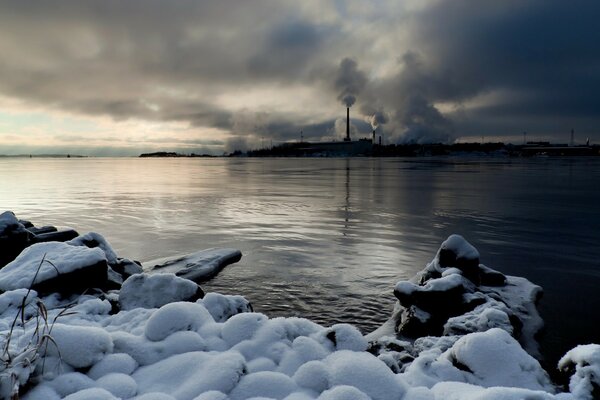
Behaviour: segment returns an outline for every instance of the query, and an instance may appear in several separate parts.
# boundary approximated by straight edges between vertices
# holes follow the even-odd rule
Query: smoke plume
[[[335,85],[335,89],[339,91],[338,98],[346,107],[351,107],[356,101],[356,97],[364,88],[367,82],[367,78],[365,74],[358,69],[357,61],[349,58],[344,58],[340,64],[334,84]]]

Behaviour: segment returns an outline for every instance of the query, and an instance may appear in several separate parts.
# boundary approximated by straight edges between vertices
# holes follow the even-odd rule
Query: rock
[[[105,238],[101,235],[97,233],[93,232],[89,232],[89,233],[71,238],[67,243],[74,246],[84,246],[90,248],[100,248],[104,253],[107,261],[110,265],[114,265],[118,262],[118,258],[115,252],[112,247]]]
[[[152,275],[141,273],[132,276],[126,279],[121,288],[119,295],[119,303],[122,310],[130,310],[136,308],[158,308],[169,303],[181,301],[190,301],[192,302],[204,297],[204,293],[200,287],[194,282],[169,273]]]
[[[54,232],[58,231],[57,230],[57,228],[53,226],[47,226],[39,227],[39,228],[32,225],[28,226],[30,227],[26,227],[28,231],[36,235]],[[31,224],[30,221],[29,224]]]
[[[479,268],[479,280],[481,285],[488,286],[502,286],[506,285],[506,276],[500,272],[492,269],[480,263]]]
[[[31,241],[32,243],[55,242],[63,242],[68,241],[75,238],[79,235],[77,231],[70,229],[69,230],[50,232],[39,234],[34,235]]]
[[[444,277],[430,280],[423,286],[416,285],[409,282],[400,282],[395,286],[394,294],[403,307],[409,307],[414,305],[427,312],[434,313],[441,313],[451,315],[456,315],[465,311],[464,294],[473,292],[473,285],[460,275],[454,274]]]
[[[144,263],[147,265],[154,265],[151,268],[151,273],[174,273],[178,276],[200,283],[208,280],[215,276],[226,266],[239,261],[242,255],[239,250],[226,248],[222,249],[215,248],[199,251],[192,254],[168,260],[163,259]]]
[[[478,284],[479,266],[479,252],[468,242],[462,237],[462,236],[454,234],[448,237],[448,239],[442,243],[440,248],[436,256],[437,261],[442,268],[456,268],[462,271],[463,275],[475,283]]]
[[[116,264],[111,264],[111,268],[116,272],[120,274],[124,280],[131,276],[137,274],[144,272],[140,262],[122,258],[118,258]]]
[[[30,244],[30,238],[33,236],[16,217],[11,211],[7,211],[0,214],[0,268],[7,264],[20,254],[20,252]]]
[[[17,258],[0,270],[0,290],[4,291],[30,287],[40,293],[50,293],[55,292],[63,294],[81,293],[89,288],[100,287],[107,282],[108,267],[104,253],[99,249],[91,249],[84,247],[78,247],[59,242],[48,242],[35,244],[25,249]]]

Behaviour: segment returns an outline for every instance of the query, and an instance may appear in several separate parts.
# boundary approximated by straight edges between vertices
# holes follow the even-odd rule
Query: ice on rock
[[[293,380],[288,376],[281,373],[269,371],[264,371],[243,376],[238,385],[233,389],[229,395],[231,400],[241,400],[256,397],[264,397],[276,399],[282,399],[297,390],[297,386]]]
[[[90,269],[97,269],[104,270],[104,279],[105,281],[107,268],[105,254],[101,249],[73,246],[60,242],[48,242],[35,244],[27,248],[14,260],[0,270],[0,290],[5,291],[31,287],[32,283],[34,288],[61,275],[72,273],[77,270]]]
[[[112,353],[114,354],[109,354],[100,361],[91,367],[87,374],[90,378],[96,380],[110,373],[120,373],[129,375],[135,371],[139,364],[129,355],[124,353]]]
[[[238,383],[245,370],[245,360],[239,353],[233,352],[212,353],[200,352],[188,352],[188,353],[172,356],[148,366],[140,367],[132,376],[138,385],[138,393],[160,392],[169,394],[179,400],[191,400],[207,391],[214,390],[229,393]]]
[[[569,384],[569,388],[572,394],[578,399],[596,399],[600,397],[600,345],[594,344],[580,345],[569,351],[560,360],[558,364],[559,369],[568,373],[572,374]]]
[[[151,275],[143,273],[133,275],[129,277],[124,281],[119,293],[119,303],[122,310],[129,310],[140,307],[145,308],[158,308],[169,303],[181,301],[194,301],[203,294],[199,286],[195,283],[189,280],[168,273]]]
[[[60,323],[55,323],[50,333],[54,343],[49,344],[47,348],[47,354],[54,356],[60,357],[62,361],[76,368],[82,368],[89,367],[104,358],[104,356],[113,351],[113,343],[110,334],[103,329],[90,326],[81,326],[67,325]]]
[[[137,384],[130,375],[128,375],[121,373],[110,373],[100,378],[96,381],[97,386],[106,390],[118,398],[123,399],[127,399],[133,397],[137,391]]]
[[[210,313],[201,304],[182,302],[168,304],[162,307],[152,314],[146,325],[145,332],[145,336],[152,341],[160,341],[175,332],[182,331],[196,331],[205,323],[214,321]]]
[[[243,297],[238,295],[225,295],[218,293],[207,293],[202,300],[198,300],[197,302],[203,304],[213,317],[216,322],[224,322],[232,316],[241,313],[253,311],[251,304]]]
[[[84,246],[90,248],[97,248],[101,249],[105,253],[105,257],[109,264],[115,264],[119,261],[116,253],[112,247],[108,242],[101,234],[93,232],[88,233],[80,236],[64,243],[74,246]]]

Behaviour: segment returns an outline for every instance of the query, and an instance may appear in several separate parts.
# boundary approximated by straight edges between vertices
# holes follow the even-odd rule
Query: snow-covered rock
[[[564,356],[560,360],[558,364],[559,369],[567,373],[572,374],[569,385],[569,389],[577,399],[588,400],[600,398],[600,345],[594,344],[588,345],[580,345],[571,350]]]
[[[200,283],[210,279],[216,275],[227,265],[237,262],[241,259],[241,252],[236,249],[223,248],[223,249],[214,248],[201,251],[173,259],[162,259],[151,261],[144,263],[146,266],[150,266],[149,271],[153,273],[174,273],[178,276]]]
[[[107,279],[107,263],[104,251],[98,248],[78,247],[59,242],[47,242],[33,245],[25,249],[17,258],[0,270],[0,290],[6,291],[24,288],[32,288],[40,292],[72,292],[82,291],[88,288],[103,284]]]
[[[461,237],[451,235],[425,270],[410,282],[396,284],[398,301],[391,321],[368,340],[353,326],[341,323],[327,328],[302,318],[273,318],[254,312],[246,298],[210,293],[194,302],[182,301],[198,288],[197,284],[171,274],[135,275],[126,280],[119,290],[63,298],[60,294],[41,294],[27,289],[34,276],[28,270],[38,266],[44,253],[74,272],[91,261],[121,261],[99,236],[92,235],[94,246],[61,243],[31,246],[17,264],[25,274],[25,279],[9,268],[3,281],[16,289],[0,294],[0,338],[12,337],[8,354],[12,357],[0,364],[0,393],[8,398],[13,388],[30,389],[20,397],[26,400],[84,399],[201,400],[283,399],[288,400],[428,400],[541,399],[568,400],[597,398],[600,384],[600,345],[580,346],[565,355],[559,366],[572,375],[569,393],[558,393],[539,363],[522,348],[524,336],[531,337],[541,324],[534,304],[541,289],[522,278],[507,277],[479,264],[479,253]],[[409,338],[398,335],[407,321],[425,326],[433,319],[437,335]],[[51,338],[43,348],[35,348],[36,339],[46,332]],[[49,325],[41,331],[34,326],[43,311]],[[52,271],[40,269],[38,275],[52,280]],[[110,306],[119,299],[121,309]]]
[[[119,293],[119,302],[121,309],[128,310],[139,307],[148,308],[158,308],[169,303],[181,301],[195,301],[204,296],[202,289],[195,283],[187,279],[181,278],[173,274],[165,273],[151,275],[144,273],[129,276],[123,283]]]

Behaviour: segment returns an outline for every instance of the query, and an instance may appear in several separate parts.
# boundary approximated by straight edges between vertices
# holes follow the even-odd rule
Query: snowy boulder
[[[449,349],[442,353],[437,348],[422,353],[406,370],[404,376],[412,386],[425,386],[430,387],[440,381],[453,381],[464,382],[485,387],[506,386],[550,392],[554,390],[549,378],[538,362],[523,350],[517,341],[502,329],[495,328],[484,332],[473,333],[462,337]]]
[[[239,353],[233,352],[212,353],[202,352],[189,352],[184,354],[175,355],[139,369],[133,373],[132,378],[138,383],[138,394],[158,392],[168,394],[179,400],[191,400],[205,392],[212,391],[218,391],[224,393],[228,393],[237,385],[245,370],[245,360]]]
[[[87,326],[63,325],[65,324],[55,323],[52,328],[50,335],[53,340],[47,347],[47,355],[56,356],[69,365],[76,368],[82,368],[89,367],[101,360],[108,354],[113,351],[113,343],[110,334],[102,328]]]
[[[32,235],[18,219],[12,211],[5,211],[0,216],[0,268],[15,259],[22,250],[28,246]]]
[[[334,352],[324,360],[324,364],[328,367],[331,387],[342,385],[352,386],[364,393],[374,400],[387,400],[402,399],[406,391],[406,387],[385,364],[371,354],[364,352],[354,352],[346,350]]]
[[[558,364],[559,369],[564,372],[571,375],[569,386],[571,393],[578,399],[596,399],[600,398],[600,345],[593,344],[587,345],[580,345],[571,350],[564,356],[560,360]]]
[[[78,236],[75,238],[66,242],[68,244],[75,246],[84,246],[90,248],[100,248],[104,252],[107,262],[111,265],[117,263],[118,259],[116,254],[112,247],[104,237],[100,234],[94,232],[90,232],[83,235]]]
[[[476,269],[479,265],[479,253],[474,246],[473,246],[461,236],[456,234],[453,234],[446,239],[441,245],[437,255],[438,263],[444,268],[454,267],[466,272]]]
[[[201,251],[173,259],[163,259],[147,262],[146,265],[153,265],[149,270],[154,273],[174,273],[178,276],[200,283],[208,280],[215,276],[227,265],[237,262],[241,259],[241,251],[234,249],[221,249],[215,248]]]
[[[216,322],[224,322],[234,315],[241,313],[253,312],[253,308],[249,301],[242,296],[236,295],[225,295],[218,293],[207,293],[202,300],[197,301],[200,303],[208,310]]]
[[[184,331],[196,331],[206,323],[214,321],[209,312],[200,304],[192,303],[179,302],[168,304],[162,307],[152,314],[147,323],[145,329],[145,336],[152,341],[160,341],[175,332]]]
[[[5,291],[31,287],[40,293],[73,293],[82,292],[89,288],[101,287],[107,282],[108,268],[105,253],[100,249],[96,248],[78,247],[59,242],[38,243],[27,248],[13,261],[0,270],[0,290]]]
[[[405,281],[399,282],[394,289],[394,294],[403,308],[396,330],[404,336],[415,338],[428,335],[440,335],[443,331],[443,327],[449,317],[460,315],[471,310],[484,301],[484,300],[464,295],[473,293],[475,289],[473,284],[460,274],[456,273],[443,276],[436,279],[431,279],[423,285],[418,285]]]
[[[204,293],[200,287],[195,283],[187,279],[181,278],[169,273],[150,275],[142,273],[127,278],[123,284],[119,293],[119,303],[122,310],[129,310],[140,307],[145,308],[158,308],[169,303],[181,301],[189,301],[193,302],[203,297]]]

